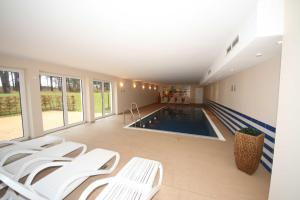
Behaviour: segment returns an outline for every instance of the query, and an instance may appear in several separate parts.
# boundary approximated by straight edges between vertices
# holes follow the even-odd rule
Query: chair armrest
[[[0,166],[3,166],[9,157],[10,158],[12,156],[19,154],[32,154],[38,152],[38,151],[33,150],[21,149],[19,150],[14,150],[9,152],[2,158],[0,162]]]
[[[80,153],[77,157],[86,153],[87,149],[87,145],[83,144],[80,145],[82,145],[82,149]]]
[[[120,154],[117,152],[115,152],[115,157],[116,157],[115,161],[113,165],[110,169],[106,170],[102,170],[90,171],[83,172],[79,174],[77,174],[71,177],[65,181],[65,182],[56,193],[56,197],[53,199],[61,199],[63,193],[67,187],[75,181],[79,179],[84,177],[88,177],[98,175],[102,175],[109,174],[115,169],[119,162],[120,158]]]
[[[16,143],[16,145],[20,148],[32,150],[40,150],[38,151],[45,149],[45,147],[34,147],[30,145],[24,144],[23,145],[20,141],[20,143]]]
[[[113,172],[117,166],[120,160],[120,154],[117,152],[115,152],[115,156],[116,158],[114,163],[110,169],[108,169],[108,174]]]
[[[87,187],[82,193],[79,198],[79,200],[86,200],[89,195],[97,188],[107,184],[111,182],[113,178],[107,178],[105,179],[101,179],[94,182]]]
[[[34,178],[38,173],[47,168],[51,167],[55,167],[62,166],[68,163],[69,162],[50,162],[52,163],[48,163],[38,166],[40,167],[35,168],[27,178],[24,184],[24,185],[29,186],[30,186]]]
[[[65,138],[55,135],[47,135],[43,137],[47,137],[58,141],[59,142],[65,142],[66,141]]]
[[[146,200],[151,200],[153,197],[159,190],[162,184],[163,174],[163,168],[161,164],[159,164],[159,174],[160,174],[158,182],[156,186],[153,186],[153,187],[145,199]]]
[[[64,184],[60,187],[56,193],[54,200],[62,199],[62,196],[67,187],[71,184],[77,180],[81,178],[94,176],[98,175],[102,175],[109,174],[110,172],[110,170],[98,170],[94,171],[89,171],[83,172],[79,174],[77,174],[65,180]]]
[[[0,174],[0,180],[11,189],[15,191],[25,197],[29,199],[33,199],[46,200],[48,200],[39,195],[22,184],[8,177],[1,173]],[[11,194],[6,195],[4,196],[10,196],[10,199],[14,199],[15,195]]]
[[[17,141],[13,141],[3,140],[5,141],[0,141],[0,146],[3,145],[8,145],[21,143]]]
[[[159,175],[160,173],[159,180],[157,186],[158,187],[160,187],[162,185],[163,173],[164,173],[163,169],[162,164],[159,164]]]
[[[14,176],[15,180],[19,180],[21,177],[22,179],[22,175],[24,172],[30,165],[36,163],[34,162],[45,161],[50,161],[50,162],[55,160],[56,161],[71,161],[75,158],[59,157],[54,157],[48,156],[46,157],[47,156],[43,157],[35,158],[28,162],[24,164],[20,167],[18,171]]]

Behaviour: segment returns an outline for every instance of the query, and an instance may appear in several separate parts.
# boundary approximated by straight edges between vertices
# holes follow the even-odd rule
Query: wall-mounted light
[[[154,90],[158,89],[156,88],[158,87],[154,86]]]
[[[142,85],[142,89],[145,89],[145,85]]]
[[[133,88],[136,88],[136,83],[133,83]]]
[[[281,45],[282,44],[282,40],[280,40],[276,42],[278,43],[276,44]]]
[[[149,90],[153,89],[152,88],[151,84],[150,86],[149,84]]]
[[[125,83],[121,82],[119,84],[121,88],[125,85],[123,84]]]

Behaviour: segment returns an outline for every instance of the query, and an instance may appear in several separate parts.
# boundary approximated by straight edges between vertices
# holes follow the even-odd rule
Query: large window
[[[48,130],[60,127],[62,127],[65,125],[64,120],[64,107],[63,102],[62,81],[62,77],[45,75],[41,75],[40,78],[41,103],[42,109],[43,126],[44,130]]]
[[[0,68],[0,125],[1,123],[0,130],[0,140],[9,140],[24,137],[24,125],[27,123],[24,123],[25,117],[24,119],[25,108],[24,106],[26,105],[25,101],[24,80],[22,71],[9,70],[4,68]]]
[[[104,111],[104,115],[110,115],[112,112],[112,96],[111,83],[109,82],[104,82],[104,86],[103,99]]]
[[[111,82],[105,82],[97,81],[93,81],[93,86],[94,104],[94,108],[95,118],[99,118],[103,116],[112,114],[112,86]]]
[[[41,104],[42,108],[43,126],[44,131],[56,129],[74,124],[79,123],[83,121],[83,116],[82,93],[82,83],[81,79],[43,74],[40,77]]]
[[[94,81],[93,84],[93,88],[94,104],[94,108],[95,118],[98,118],[103,116],[102,101],[103,103],[102,98],[102,82],[98,81]]]
[[[66,84],[67,96],[68,116],[68,120],[69,124],[73,124],[75,123],[82,122],[83,120],[83,115],[82,100],[81,81],[80,79],[72,78],[66,78]]]

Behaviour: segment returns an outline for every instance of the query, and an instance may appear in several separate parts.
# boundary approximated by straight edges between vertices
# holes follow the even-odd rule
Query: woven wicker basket
[[[246,134],[240,132],[236,132],[234,140],[234,149],[235,161],[237,166],[240,170],[245,172],[250,175],[254,173],[257,169],[259,165],[262,154],[264,141],[264,134],[261,134],[257,136],[254,136]]]

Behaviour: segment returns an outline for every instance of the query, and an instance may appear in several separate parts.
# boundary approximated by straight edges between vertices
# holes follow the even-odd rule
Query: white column
[[[300,119],[300,0],[285,0],[285,21],[282,58],[282,62],[280,78],[279,103],[278,107],[277,128],[274,157],[269,198],[271,200],[293,200],[300,199]]]
[[[89,77],[91,76],[87,76],[85,77],[84,86],[84,93],[85,99],[84,103],[85,113],[85,121],[89,123],[93,123],[95,121],[94,112],[94,102],[93,85],[93,78]]]
[[[31,68],[27,68],[25,71],[26,95],[27,99],[29,130],[29,137],[33,138],[36,137],[43,135],[43,125],[42,114],[41,103],[40,90],[39,71],[37,68],[33,67]]]

